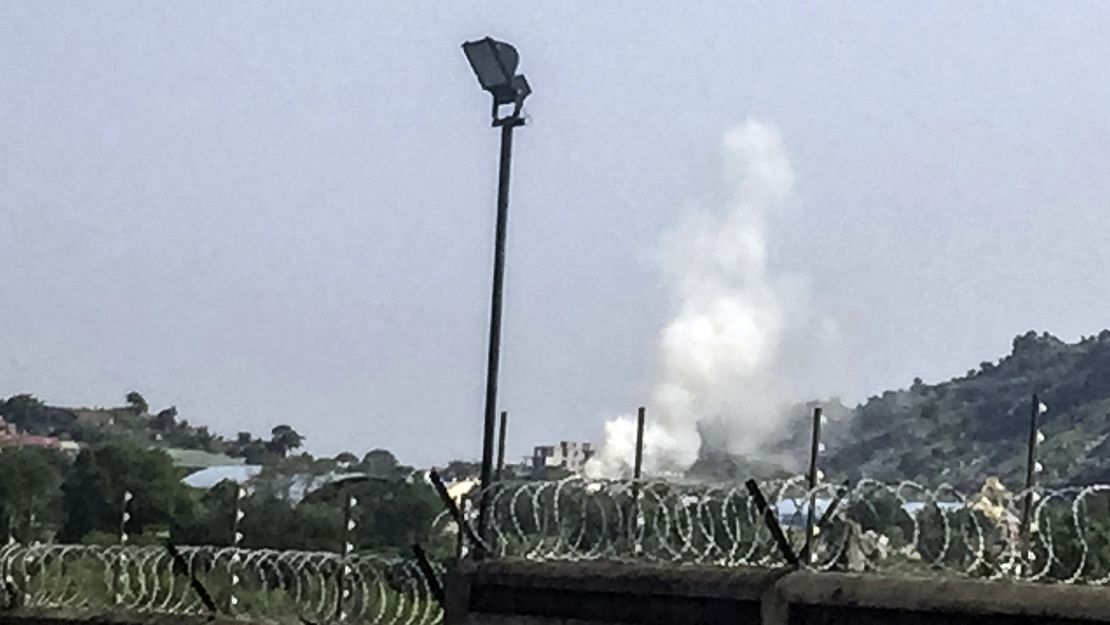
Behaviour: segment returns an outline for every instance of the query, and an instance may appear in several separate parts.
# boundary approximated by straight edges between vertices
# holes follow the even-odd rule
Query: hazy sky
[[[920,377],[941,380],[1007,353],[1012,336],[1034,328],[1070,339],[1110,326],[1110,37],[1110,5],[1095,3],[833,3],[647,2],[53,3],[27,0],[0,3],[0,395],[29,391],[57,405],[115,405],[136,388],[157,408],[176,404],[183,417],[227,434],[287,422],[306,434],[313,452],[391,448],[405,461],[421,464],[479,455],[497,147],[487,107],[458,44],[488,34],[516,43],[535,92],[528,104],[532,124],[517,133],[510,225],[502,387],[513,455],[558,439],[598,439],[604,419],[644,401],[656,374],[658,333],[673,313],[655,260],[660,238],[684,213],[718,192],[722,133],[751,116],[779,127],[796,177],[794,195],[768,226],[772,271],[804,277],[811,299],[837,326],[837,349],[797,368],[798,393],[839,394],[854,401]]]

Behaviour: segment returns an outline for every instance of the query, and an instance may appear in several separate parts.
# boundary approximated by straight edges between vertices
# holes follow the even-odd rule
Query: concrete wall
[[[597,625],[614,623],[664,625],[903,625],[1019,625],[1073,625],[1110,622],[1110,588],[1057,585],[1040,585],[941,578],[917,579],[845,574],[596,563],[541,563],[494,561],[465,564],[447,576],[448,599],[446,625]]]

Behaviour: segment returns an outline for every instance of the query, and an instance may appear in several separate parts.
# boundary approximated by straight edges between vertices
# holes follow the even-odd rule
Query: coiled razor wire
[[[1000,489],[967,495],[946,484],[932,489],[909,481],[891,485],[866,479],[840,492],[835,484],[808,490],[803,477],[764,485],[764,493],[783,531],[799,553],[804,543],[806,518],[811,505],[820,522],[805,566],[811,569],[896,572],[1107,585],[1110,581],[1110,485],[1012,492]],[[489,509],[491,546],[495,556],[557,561],[630,560],[661,563],[767,567],[786,564],[750,494],[743,486],[619,481],[594,481],[575,477],[555,482],[516,482],[495,484],[484,493]],[[1031,499],[1028,552],[1023,547],[1020,530],[1025,495]],[[474,493],[473,517],[483,493]]]
[[[864,479],[847,490],[829,484],[809,491],[802,478],[764,484],[764,495],[795,553],[807,553],[801,565],[814,570],[843,570],[942,575],[1100,585],[1110,585],[1110,485],[1011,492],[998,488],[968,495],[948,486],[929,488],[909,481],[892,485]],[[0,549],[0,607],[170,614],[208,614],[214,611],[246,619],[290,623],[350,622],[389,625],[437,625],[443,616],[430,585],[414,561],[373,555],[196,546],[176,547],[177,556],[158,546],[8,545]],[[473,495],[466,522],[475,522],[481,499],[489,508],[488,548],[498,557],[571,562],[604,560],[747,567],[781,566],[787,563],[749,492],[743,486],[671,483],[656,481],[594,481],[572,478],[553,482],[502,482]],[[802,549],[810,507],[819,521],[810,549]],[[458,529],[446,514],[439,516],[432,527],[434,534],[454,533]],[[1031,504],[1028,519],[1028,549],[1022,539],[1022,516],[1027,496]],[[433,563],[433,574],[442,574],[442,567]]]
[[[389,625],[434,625],[442,621],[442,611],[414,561],[356,553],[343,558],[336,553],[240,549],[208,546],[178,547],[176,560],[164,546],[102,546],[47,544],[28,546],[13,544],[0,549],[0,605],[33,609],[70,609],[89,612],[126,612],[188,615],[212,613],[191,581],[195,577],[219,612],[246,619],[294,623],[350,622]]]

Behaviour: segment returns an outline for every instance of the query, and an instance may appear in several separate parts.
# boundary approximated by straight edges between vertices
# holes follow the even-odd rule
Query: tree
[[[462,479],[466,479],[478,476],[480,472],[480,464],[476,462],[458,460],[454,460],[449,462],[447,466],[438,472],[442,479],[449,482]]]
[[[62,469],[66,461],[58,452],[48,449],[32,447],[6,448],[0,455],[0,521],[13,535],[26,541],[50,538],[49,533],[36,530],[44,524],[48,526],[59,522],[60,512],[60,487],[62,480]]]
[[[404,553],[416,542],[436,549],[435,541],[443,537],[433,534],[432,520],[444,509],[433,489],[425,483],[409,483],[404,481],[372,479],[368,481],[348,483],[332,482],[309,494],[297,508],[298,513],[312,511],[310,518],[324,517],[334,539],[323,536],[304,536],[305,541],[319,540],[306,546],[333,549],[327,545],[337,543],[341,526],[343,501],[349,495],[353,495],[359,503],[353,514],[356,520],[356,533],[352,542],[357,549],[367,549],[379,553]]]
[[[240,527],[244,536],[243,545],[252,548],[295,549],[303,545],[298,536],[302,529],[291,504],[267,493],[255,493],[242,503],[244,514]]]
[[[105,508],[110,504],[102,500],[103,481],[92,450],[87,448],[79,453],[63,486],[65,519],[61,534],[62,539],[67,542],[76,542],[90,532],[96,529],[105,515]]]
[[[138,391],[131,391],[126,395],[125,400],[128,406],[138,414],[144,414],[148,412],[149,406],[144,397]]]
[[[66,521],[62,533],[62,540],[76,543],[92,531],[118,533],[125,491],[133,496],[129,506],[131,517],[127,527],[129,534],[141,534],[150,527],[169,527],[189,524],[195,512],[194,504],[169,456],[159,449],[146,450],[132,445],[111,443],[92,449],[86,448],[79,454],[69,475],[63,486]]]
[[[8,400],[0,402],[0,415],[7,421],[15,425],[24,431],[31,430],[31,425],[45,407],[44,403],[31,394],[21,394],[10,397]]]
[[[217,452],[217,437],[211,434],[206,426],[202,426],[195,429],[193,441],[196,447],[205,451],[212,452]]]
[[[176,423],[176,417],[178,413],[176,407],[172,406],[159,412],[151,419],[150,426],[154,429],[161,432],[167,432],[172,430]]]
[[[227,453],[234,457],[243,457],[247,463],[252,465],[267,464],[269,460],[277,456],[270,448],[270,444],[263,440],[254,438],[249,431],[240,431],[237,435],[235,440],[228,444]]]
[[[272,438],[269,445],[272,451],[282,457],[287,456],[289,452],[302,446],[304,438],[289,425],[282,424],[274,427],[271,431]]]
[[[335,462],[339,465],[349,467],[358,463],[358,458],[353,453],[347,452],[341,452],[334,457]]]
[[[188,523],[179,524],[173,528],[172,538],[173,542],[181,544],[228,545],[233,543],[235,523],[235,503],[239,484],[231,480],[225,480],[200,493],[193,492],[196,511]]]
[[[396,477],[396,473],[399,463],[396,457],[390,451],[383,449],[374,449],[364,455],[360,468],[365,472],[372,476],[380,478],[389,479]]]

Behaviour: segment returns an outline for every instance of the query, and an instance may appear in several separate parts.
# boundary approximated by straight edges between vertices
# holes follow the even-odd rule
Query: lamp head
[[[495,126],[509,119],[518,120],[524,100],[532,91],[525,76],[517,73],[519,62],[519,54],[512,45],[487,37],[483,39],[464,43],[462,48],[483,90],[489,92],[493,98],[493,114]],[[514,110],[508,118],[498,119],[498,107],[503,105],[514,105]]]

